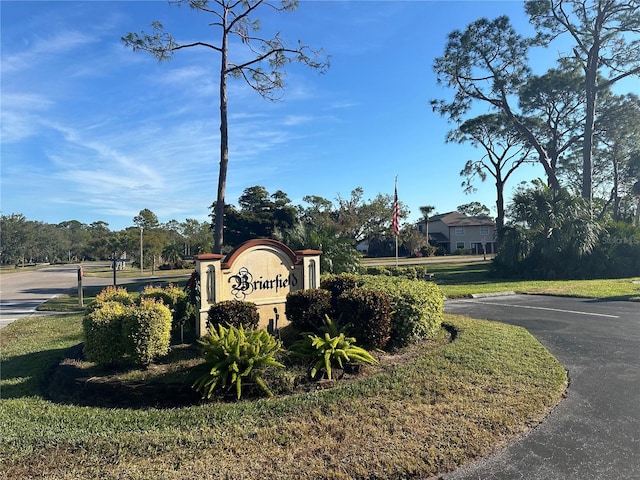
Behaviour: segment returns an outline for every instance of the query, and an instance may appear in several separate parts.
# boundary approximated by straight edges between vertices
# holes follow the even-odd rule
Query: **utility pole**
[[[143,272],[143,228],[141,225],[140,230],[140,270],[142,274]]]

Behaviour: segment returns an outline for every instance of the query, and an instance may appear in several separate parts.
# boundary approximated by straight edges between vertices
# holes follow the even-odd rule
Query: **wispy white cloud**
[[[67,53],[79,47],[96,43],[99,39],[91,35],[77,31],[63,31],[54,33],[46,37],[37,37],[25,39],[23,45],[18,46],[14,45],[9,49],[9,53],[3,53],[2,68],[2,74],[13,73],[20,71],[25,71],[34,68],[39,68],[43,61],[51,57]],[[5,52],[8,46],[4,45]]]
[[[298,126],[310,123],[314,121],[316,117],[309,115],[286,115],[282,120],[282,125],[287,126]]]
[[[3,173],[3,180],[12,186],[5,190],[12,196],[24,195],[25,202],[33,204],[34,196],[41,196],[40,211],[93,212],[92,222],[103,216],[133,218],[142,208],[150,208],[161,218],[205,217],[216,195],[219,163],[219,141],[218,78],[214,53],[205,51],[176,56],[171,62],[158,64],[151,56],[131,52],[123,48],[114,32],[122,34],[116,22],[101,32],[89,27],[85,34],[75,30],[39,37],[26,43],[21,52],[14,47],[3,81],[2,143],[34,139],[30,145],[23,142],[24,151],[34,150],[20,157],[31,174],[28,183],[18,168]],[[315,135],[315,128],[304,132],[299,127],[326,121],[324,116],[308,112],[307,102],[318,97],[315,81],[298,74],[290,74],[283,102],[273,103],[263,99],[240,79],[229,79],[230,162],[227,183],[227,201],[234,203],[246,187],[258,184],[286,190],[292,162],[306,155],[298,149],[302,139]],[[48,61],[39,67],[37,55]]]
[[[355,107],[359,106],[359,104],[355,102],[347,101],[336,101],[329,103],[327,107],[330,109],[335,109],[335,110],[352,108]]]
[[[39,117],[54,104],[51,100],[41,95],[32,93],[2,94],[2,110],[0,116],[1,120],[0,125],[2,138],[2,142],[8,144],[15,143],[35,135],[41,128]]]
[[[205,80],[209,81],[212,76],[212,71],[201,66],[187,66],[180,68],[165,68],[165,73],[161,76],[156,78],[155,81],[160,84],[182,87],[194,84],[201,85]]]
[[[217,139],[206,122],[172,125],[165,129],[144,127],[136,130],[99,128],[94,125],[88,129],[78,129],[59,124],[49,124],[50,128],[60,133],[66,141],[48,153],[48,158],[55,166],[55,172],[48,179],[49,187],[56,184],[64,191],[64,195],[52,195],[52,202],[84,209],[90,208],[105,215],[137,214],[142,208],[151,208],[159,215],[175,215],[192,212],[195,205],[204,205],[205,209],[214,200],[217,181]]]

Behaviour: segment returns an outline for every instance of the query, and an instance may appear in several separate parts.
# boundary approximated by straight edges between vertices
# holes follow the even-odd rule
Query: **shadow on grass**
[[[48,287],[46,288],[32,288],[22,289],[22,293],[34,294],[43,295],[58,295],[71,293],[74,289],[66,288],[54,288]]]
[[[474,284],[480,284],[493,283],[497,280],[489,277],[490,264],[467,264],[445,264],[441,265],[435,264],[429,267],[428,272],[435,275],[435,283],[443,285]]]
[[[6,384],[2,386],[1,395],[1,399],[18,398],[36,395],[41,393],[41,385],[50,366],[58,363],[65,355],[67,349],[54,349],[15,356],[2,360],[2,380]]]
[[[158,364],[153,364],[148,367],[150,379],[138,380],[127,379],[125,374],[134,367],[130,365],[121,365],[108,367],[87,363],[84,358],[83,344],[79,344],[65,351],[61,360],[49,367],[40,384],[41,391],[45,398],[55,403],[72,405],[111,408],[144,409],[149,408],[175,408],[202,404],[201,395],[191,388],[192,380],[189,373],[193,361],[199,358],[199,351],[192,346],[184,345],[180,348],[174,347],[168,357]],[[166,370],[162,367],[180,361],[184,362],[183,367],[173,370]]]
[[[162,362],[149,366],[151,380],[125,380],[122,375],[132,368],[130,364],[117,367],[103,367],[85,362],[82,343],[69,348],[54,349],[12,356],[2,360],[2,385],[0,393],[0,399],[16,399],[35,396],[41,396],[54,403],[83,406],[114,408],[173,408],[201,404],[201,395],[191,388],[193,382],[189,375],[189,371],[193,362],[200,358],[199,349],[192,345],[173,345],[171,352]],[[166,371],[164,366],[183,361],[182,367]],[[77,336],[69,336],[68,338],[62,337],[61,341],[77,342]]]

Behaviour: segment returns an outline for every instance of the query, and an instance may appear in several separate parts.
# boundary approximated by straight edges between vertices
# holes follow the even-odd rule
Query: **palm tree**
[[[181,260],[182,256],[183,247],[181,243],[173,243],[168,245],[163,249],[162,254],[163,259],[168,263],[175,263]]]
[[[506,235],[499,251],[497,263],[508,269],[513,273],[527,273],[535,277],[546,278],[568,277],[587,273],[588,264],[584,264],[584,258],[590,254],[599,242],[601,227],[591,219],[591,213],[588,203],[580,197],[573,197],[566,189],[554,190],[540,181],[534,181],[534,188],[520,190],[513,197],[510,215],[514,224],[505,230]]]
[[[425,223],[427,242],[428,246],[429,244],[429,215],[435,210],[435,206],[426,205],[428,206],[420,206],[419,208],[424,217]]]

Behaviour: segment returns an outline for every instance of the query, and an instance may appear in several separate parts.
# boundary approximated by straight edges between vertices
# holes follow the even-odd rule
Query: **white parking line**
[[[482,301],[468,300],[468,302],[479,303],[490,305],[509,307],[518,308],[540,310],[552,311],[557,312],[591,316],[596,316],[610,318],[621,318],[616,315],[603,314],[599,313],[578,311],[559,309],[552,308],[546,307],[540,307],[524,305],[504,304],[506,303],[490,302]]]

